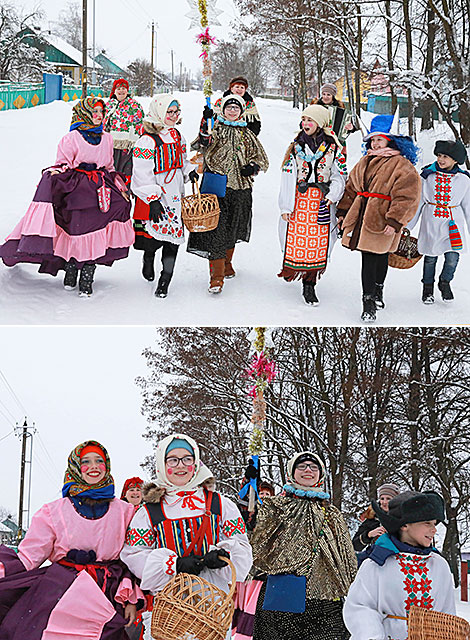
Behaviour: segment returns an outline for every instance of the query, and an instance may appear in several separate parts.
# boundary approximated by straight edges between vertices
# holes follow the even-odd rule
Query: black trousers
[[[175,263],[179,246],[173,243],[152,239],[155,244],[149,243],[146,248],[144,253],[149,256],[155,256],[156,251],[160,248],[162,249],[161,257],[162,267],[162,275],[164,274],[171,277],[173,273]]]
[[[374,295],[375,293],[376,284],[384,284],[384,283],[388,269],[388,253],[382,254],[378,254],[362,251],[362,266],[361,275],[363,295]]]

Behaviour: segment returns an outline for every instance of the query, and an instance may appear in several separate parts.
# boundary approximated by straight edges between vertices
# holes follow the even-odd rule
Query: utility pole
[[[81,78],[82,90],[82,98],[86,98],[87,94],[87,0],[82,0],[82,74]]]
[[[179,86],[179,90],[182,90],[183,86],[183,82],[182,67],[182,62],[180,62],[179,79],[179,83],[178,81]]]
[[[152,28],[151,39],[151,71],[150,92],[150,96],[153,97],[154,91],[154,42],[155,30],[154,23],[152,20],[151,30]]]
[[[171,78],[173,84],[174,82],[174,52],[172,48],[171,50]]]
[[[29,526],[30,508],[31,477],[32,469],[32,457],[33,435],[35,431],[35,426],[29,427],[27,421],[26,416],[22,427],[18,426],[15,427],[15,431],[22,440],[20,479],[19,501],[18,522],[18,526],[17,541],[20,542],[23,536],[23,520],[24,512],[27,511],[27,526]],[[29,493],[27,502],[28,506],[26,510],[24,507],[24,493],[25,487],[26,465],[29,464]],[[27,441],[30,437],[29,459],[27,459]]]
[[[97,85],[96,76],[95,64],[96,46],[96,28],[95,30],[96,22],[96,12],[95,8],[96,0],[93,0],[93,60],[92,81],[93,85]]]

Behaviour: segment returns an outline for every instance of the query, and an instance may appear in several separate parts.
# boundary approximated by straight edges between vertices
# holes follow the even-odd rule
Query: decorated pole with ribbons
[[[262,452],[264,443],[264,431],[266,419],[266,402],[264,398],[264,392],[276,376],[276,366],[271,357],[273,343],[270,330],[265,327],[256,327],[250,333],[248,337],[251,343],[251,360],[250,365],[244,373],[249,381],[248,388],[248,395],[253,399],[253,407],[251,419],[252,429],[249,446],[249,450],[255,469],[259,471],[259,457]],[[257,501],[261,502],[258,496],[257,483],[257,477],[249,479],[248,483],[243,487],[239,494],[242,499],[249,492],[248,512],[253,512]]]
[[[215,38],[209,33],[209,20],[212,26],[221,26],[217,18],[222,12],[215,7],[217,0],[188,0],[191,10],[186,16],[190,18],[191,22],[189,28],[200,27],[204,30],[196,36],[196,40],[201,45],[202,51],[201,56],[203,63],[203,75],[204,79],[203,90],[207,107],[211,109],[212,83],[212,68],[210,56],[210,47],[216,44]],[[213,118],[208,121],[208,132],[212,131],[213,122]]]

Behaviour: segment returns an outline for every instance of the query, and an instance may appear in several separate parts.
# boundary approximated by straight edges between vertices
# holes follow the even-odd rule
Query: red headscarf
[[[128,479],[127,479],[124,484],[121,495],[121,499],[124,499],[128,490],[133,487],[143,488],[142,487],[144,482],[141,478],[137,477],[133,477]]]
[[[119,86],[124,85],[127,89],[129,92],[129,85],[128,81],[122,78],[115,80],[112,86],[110,97],[111,98],[115,97],[115,91]]]

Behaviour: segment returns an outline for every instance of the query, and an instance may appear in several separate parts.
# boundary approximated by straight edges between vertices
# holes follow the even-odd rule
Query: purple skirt
[[[44,172],[33,199],[26,213],[0,248],[0,256],[5,264],[10,267],[22,262],[40,264],[39,271],[53,275],[65,267],[66,263],[73,260],[80,269],[85,263],[111,265],[116,260],[127,257],[129,248],[134,243],[134,233],[130,216],[131,205],[118,186],[119,174],[102,169],[90,172],[84,172],[74,169],[68,169],[62,173],[53,175],[48,171]]]

